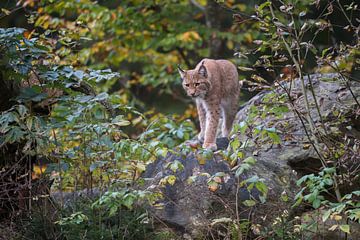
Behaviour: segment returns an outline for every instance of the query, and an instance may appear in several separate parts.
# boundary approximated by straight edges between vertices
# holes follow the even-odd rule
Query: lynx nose
[[[195,97],[196,93],[194,92],[189,94],[192,96],[190,97]]]

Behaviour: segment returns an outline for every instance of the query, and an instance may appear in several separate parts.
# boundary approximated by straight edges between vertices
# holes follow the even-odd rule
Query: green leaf
[[[74,75],[80,80],[82,80],[84,76],[84,72],[79,70],[78,70],[74,72]]]
[[[156,150],[156,155],[159,156],[166,157],[166,156],[168,152],[169,151],[165,148],[160,148]]]
[[[332,167],[330,168],[324,168],[323,171],[324,172],[328,174],[331,174],[336,172],[336,168]]]
[[[180,161],[176,160],[170,164],[170,169],[174,172],[178,171],[179,169],[180,171],[184,169],[184,167],[182,163]]]
[[[351,193],[357,196],[360,196],[360,190],[356,191],[354,191]]]
[[[37,87],[33,86],[35,87],[25,88],[21,89],[20,92],[19,97],[18,95],[17,100],[21,102],[26,101],[30,101],[39,102],[47,98],[47,94],[45,93],[41,93],[41,89],[38,87]]]
[[[122,120],[120,121],[112,123],[120,127],[125,126],[127,126],[131,124],[131,122],[127,120]]]
[[[324,55],[328,55],[326,54],[333,48],[331,47],[327,48],[326,48],[322,50],[321,56],[324,57],[326,56]]]
[[[237,178],[245,171],[249,170],[251,167],[252,166],[246,163],[242,163],[237,170],[236,169],[235,175]]]
[[[267,195],[268,192],[268,188],[265,183],[264,183],[260,181],[259,181],[255,183],[256,190],[257,188],[263,195]]]
[[[321,200],[318,198],[316,198],[312,203],[313,208],[315,208],[315,209],[319,208],[321,204]]]
[[[125,194],[123,198],[122,203],[123,205],[130,209],[132,209],[136,196],[134,194],[130,193],[126,194]]]
[[[105,100],[110,96],[105,92],[103,92],[97,95],[97,96],[92,99],[95,101],[101,101]]]
[[[125,120],[123,115],[119,115],[115,117],[111,122],[115,125],[119,126],[119,127],[123,126],[127,126],[131,124],[131,122],[127,120]]]
[[[118,210],[118,206],[116,205],[112,205],[109,210],[109,216],[114,216],[115,214]]]
[[[32,129],[33,121],[33,117],[28,117],[26,120],[26,126],[29,131],[33,130]]]
[[[281,200],[285,202],[288,202],[289,197],[288,196],[287,192],[285,191],[284,190],[281,194]]]
[[[259,198],[260,202],[264,204],[266,201],[266,196],[262,195],[260,195]]]
[[[18,142],[23,139],[26,133],[18,127],[16,126],[14,127],[13,127],[6,133],[5,142],[11,143]]]
[[[302,203],[303,197],[301,194],[298,198],[294,198],[296,199],[296,201],[292,206],[292,207],[296,207],[300,205]]]
[[[187,184],[191,184],[195,182],[197,177],[198,176],[190,176],[187,180]]]
[[[230,144],[231,147],[234,152],[237,151],[240,146],[240,140],[237,138],[236,138],[232,140]]]
[[[333,183],[332,179],[328,178],[327,178],[322,181],[326,184],[324,185],[331,186],[333,185]]]
[[[273,132],[267,132],[268,136],[272,139],[275,144],[277,144],[281,143],[281,139],[277,133]]]
[[[350,234],[350,226],[348,225],[340,225],[339,227],[341,231],[345,232],[346,233]]]
[[[248,157],[241,162],[246,163],[250,165],[254,165],[255,164],[257,160],[253,157],[251,156],[252,157]]]
[[[244,203],[243,204],[248,207],[251,207],[257,204],[256,203],[254,200],[246,200],[242,202]]]
[[[327,218],[328,219],[332,212],[331,209],[327,210],[322,216],[322,221],[325,222],[326,222]]]
[[[261,179],[256,175],[253,176],[245,180],[246,183],[255,183],[259,181],[261,181]]]
[[[224,177],[227,175],[223,172],[218,172],[214,174],[214,177]]]
[[[256,9],[259,11],[263,10],[264,8],[270,6],[271,4],[271,2],[269,1],[267,1],[263,3],[259,5],[260,6]]]
[[[18,111],[21,117],[24,117],[28,110],[27,109],[24,105],[18,105]]]
[[[176,132],[177,137],[181,139],[183,139],[184,135],[184,133],[182,129],[178,129]]]
[[[248,127],[248,124],[244,121],[243,121],[239,123],[239,128],[241,133],[244,134]]]
[[[202,156],[204,156],[206,160],[212,159],[213,155],[214,155],[213,151],[206,149],[202,151]]]
[[[307,181],[307,179],[315,177],[314,176],[314,174],[309,174],[311,175],[305,175],[302,177],[296,182],[297,186],[299,186],[303,183]]]

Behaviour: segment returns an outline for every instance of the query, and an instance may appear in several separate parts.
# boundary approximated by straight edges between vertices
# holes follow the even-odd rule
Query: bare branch
[[[190,0],[191,3],[203,12],[205,12],[205,7],[203,6],[195,0]]]

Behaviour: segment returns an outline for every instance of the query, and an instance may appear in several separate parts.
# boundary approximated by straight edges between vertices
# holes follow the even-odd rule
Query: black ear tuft
[[[186,72],[182,69],[181,68],[179,63],[177,66],[177,68],[180,73],[183,73]]]
[[[207,76],[208,76],[206,67],[204,66],[204,62],[203,60],[202,64],[199,69],[198,73],[204,77],[207,78]]]
[[[183,69],[182,70],[179,64],[178,64],[177,68],[181,78],[181,80],[182,82],[186,73]]]

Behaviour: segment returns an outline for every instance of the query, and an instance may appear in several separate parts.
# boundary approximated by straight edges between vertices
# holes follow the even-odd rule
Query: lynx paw
[[[216,143],[204,143],[203,146],[203,148],[213,151],[216,151],[217,150],[217,146]]]

